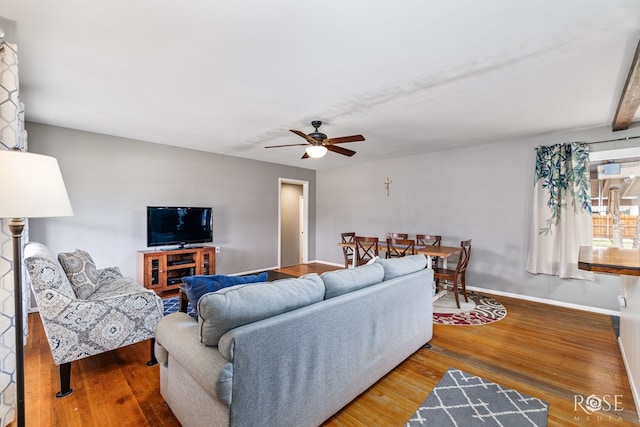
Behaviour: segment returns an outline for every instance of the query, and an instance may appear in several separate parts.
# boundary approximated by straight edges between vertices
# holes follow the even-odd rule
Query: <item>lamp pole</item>
[[[17,406],[16,410],[17,414],[17,426],[21,427],[25,426],[24,378],[24,352],[23,329],[22,278],[22,263],[21,238],[25,223],[22,218],[13,218],[9,223],[8,227],[12,234],[13,248],[14,297],[15,311],[14,317],[16,363],[15,374]]]

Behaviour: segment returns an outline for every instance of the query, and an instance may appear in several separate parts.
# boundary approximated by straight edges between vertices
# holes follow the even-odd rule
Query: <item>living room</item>
[[[104,265],[119,265],[125,275],[136,277],[136,252],[146,249],[146,205],[213,206],[214,244],[221,248],[216,260],[216,273],[229,275],[278,267],[278,179],[283,178],[310,182],[309,260],[342,265],[342,251],[337,245],[341,231],[354,230],[363,235],[381,235],[391,229],[442,234],[445,245],[456,245],[464,238],[474,238],[474,252],[468,275],[470,286],[520,297],[614,314],[618,308],[618,278],[599,274],[594,281],[564,280],[554,276],[528,274],[525,269],[529,234],[536,146],[576,140],[595,141],[638,135],[635,129],[613,133],[606,127],[527,138],[522,138],[474,147],[352,165],[347,167],[316,171],[131,140],[28,122],[30,151],[57,157],[74,211],[74,216],[31,220],[30,238],[45,243],[57,252],[79,248],[85,249]],[[387,197],[383,181],[387,176],[393,181]]]
[[[530,238],[535,151],[538,146],[577,141],[590,143],[640,137],[637,121],[626,130],[613,132],[610,125],[640,32],[637,18],[621,18],[616,14],[632,16],[636,6],[627,1],[592,32],[577,34],[594,43],[599,51],[613,51],[607,59],[616,60],[614,78],[603,80],[592,90],[601,96],[597,115],[588,109],[580,114],[561,109],[550,115],[543,107],[512,110],[511,104],[494,106],[496,119],[482,123],[470,113],[483,108],[475,100],[471,111],[447,92],[408,117],[415,119],[414,133],[421,133],[424,149],[402,149],[402,137],[398,137],[398,155],[366,153],[396,143],[389,133],[378,134],[374,124],[399,130],[408,120],[399,115],[394,123],[383,122],[384,114],[376,110],[377,98],[365,109],[374,117],[367,122],[359,119],[365,114],[356,107],[344,113],[340,108],[347,101],[335,102],[316,95],[319,106],[289,107],[297,114],[275,119],[268,93],[260,95],[263,117],[255,110],[229,120],[237,126],[244,120],[254,133],[238,143],[238,151],[197,146],[173,146],[163,134],[161,119],[144,117],[152,108],[147,103],[97,126],[89,101],[96,101],[88,89],[83,116],[87,125],[71,125],[73,121],[40,115],[45,106],[34,101],[40,81],[34,65],[25,59],[22,64],[28,151],[52,156],[58,159],[75,216],[30,220],[29,239],[47,244],[55,253],[80,248],[89,251],[100,266],[118,265],[125,276],[136,277],[136,251],[146,249],[145,208],[150,205],[212,206],[214,243],[221,248],[216,260],[217,274],[239,274],[279,267],[278,200],[280,179],[309,182],[308,260],[342,266],[342,253],[337,244],[341,231],[355,231],[362,235],[380,236],[389,231],[403,230],[412,233],[436,233],[444,236],[443,245],[459,245],[461,239],[473,238],[474,248],[468,276],[468,286],[499,295],[611,315],[619,313],[619,277],[597,274],[594,282],[526,272],[526,261]],[[278,134],[278,143],[299,143],[288,127],[309,131],[307,120],[319,112],[327,114],[323,132],[338,135],[362,133],[368,140],[346,146],[358,151],[357,156],[332,161],[330,152],[324,159],[301,159],[302,147],[265,150],[270,132]],[[591,66],[578,51],[574,56],[569,35],[555,57],[541,65],[533,61],[514,64],[523,78],[517,82],[525,90],[530,78],[543,68],[575,61],[580,64],[570,71]],[[445,138],[448,130],[438,127],[430,147],[431,121],[437,121],[441,104],[467,111],[456,118],[462,128],[470,121],[477,136]],[[504,132],[481,134],[481,130],[524,117],[545,120],[546,129],[520,127],[517,133]],[[638,147],[637,139],[590,144],[592,151]],[[23,12],[1,1],[3,15],[26,31],[28,24],[19,22]],[[591,87],[572,87],[575,107],[597,101],[584,97]],[[146,123],[134,133],[121,131],[136,116]],[[556,103],[550,92],[530,102],[538,107]],[[493,88],[488,85],[468,98],[490,99]],[[154,103],[164,96],[165,89],[149,93],[147,102]],[[613,23],[621,22],[606,40],[598,39]],[[549,86],[563,86],[576,76],[563,76]],[[447,81],[423,90],[431,93],[446,89]],[[220,139],[229,139],[235,131],[219,129]],[[198,139],[189,128],[179,140]],[[173,103],[164,111],[169,122],[171,108],[189,108]],[[311,93],[322,92],[311,79],[307,82]],[[261,161],[254,158],[252,149],[267,153]],[[297,59],[314,57],[313,46]],[[218,128],[225,121],[210,111]],[[469,91],[475,82],[475,73],[463,90]],[[526,90],[531,99],[540,87]],[[215,130],[204,139],[216,140]],[[243,148],[253,154],[244,157]],[[489,68],[477,72],[491,74]]]

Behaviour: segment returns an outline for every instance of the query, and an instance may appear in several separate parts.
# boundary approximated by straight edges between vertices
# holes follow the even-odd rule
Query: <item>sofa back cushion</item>
[[[76,295],[69,281],[60,264],[53,254],[47,247],[40,243],[34,242],[29,242],[24,249],[24,262],[31,279],[31,287],[36,295],[48,289],[55,289],[69,298],[76,299]]]
[[[198,318],[201,342],[206,345],[217,345],[221,336],[231,329],[303,307],[323,300],[325,292],[323,281],[317,274],[309,274],[297,279],[285,279],[271,282],[241,285],[225,288],[203,295],[198,302]]]
[[[384,268],[384,280],[386,281],[397,277],[416,272],[425,268],[427,264],[427,260],[425,255],[420,254],[418,255],[411,255],[403,257],[388,259],[379,259],[375,262]]]
[[[268,279],[268,272],[264,272],[257,275],[243,276],[209,275],[199,275],[186,277],[182,278],[185,291],[190,302],[197,307],[197,303],[202,296],[209,292],[214,292],[223,288],[229,287],[241,284],[263,282]]]
[[[89,253],[83,250],[77,249],[72,252],[63,252],[58,255],[58,259],[64,270],[78,299],[88,299],[95,291],[98,287],[99,281],[99,275],[96,266]]]
[[[370,265],[365,265],[349,269],[343,269],[323,273],[321,276],[325,286],[325,299],[332,298],[350,292],[372,285],[382,282],[384,277],[384,270],[381,264],[372,264]]]

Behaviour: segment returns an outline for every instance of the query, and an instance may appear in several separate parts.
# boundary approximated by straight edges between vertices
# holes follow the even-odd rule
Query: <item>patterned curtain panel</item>
[[[536,163],[531,236],[527,264],[527,271],[536,274],[540,273],[558,276],[562,278],[574,278],[594,280],[593,273],[578,269],[579,246],[592,246],[592,223],[589,167],[588,158],[589,152],[587,144],[574,143],[541,146],[536,149]]]
[[[15,359],[14,299],[12,235],[8,228],[9,219],[2,219],[0,231],[0,305],[2,309],[0,313],[0,376],[0,425],[4,427],[14,420],[16,403],[15,368],[16,364]],[[26,149],[26,133],[24,129],[24,109],[19,99],[18,62],[16,45],[0,41],[0,149],[10,149],[16,147],[22,150]],[[27,330],[27,318],[26,313],[29,306],[30,291],[23,278],[23,299],[25,335]],[[28,232],[26,227],[23,236],[23,242]]]

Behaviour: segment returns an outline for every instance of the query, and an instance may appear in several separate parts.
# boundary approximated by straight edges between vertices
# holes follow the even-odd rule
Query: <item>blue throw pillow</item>
[[[240,284],[263,282],[267,280],[268,276],[268,272],[264,272],[257,275],[245,276],[206,275],[191,276],[182,278],[184,285],[185,291],[190,302],[196,307],[199,299],[205,294],[211,292],[224,288]]]

